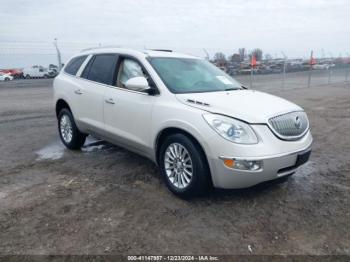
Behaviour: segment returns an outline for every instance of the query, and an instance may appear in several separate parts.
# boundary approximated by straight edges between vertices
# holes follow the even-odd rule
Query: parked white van
[[[33,67],[25,68],[23,70],[23,76],[28,79],[33,78],[47,78],[49,77],[49,73],[47,69],[40,66],[31,66]]]
[[[157,164],[168,188],[177,195],[186,197],[203,192],[212,185],[219,188],[240,188],[252,186],[262,182],[288,176],[294,173],[298,167],[308,161],[311,151],[312,137],[307,116],[302,108],[284,99],[258,91],[248,89],[206,60],[192,56],[168,51],[140,51],[116,48],[100,48],[82,52],[72,58],[54,80],[54,95],[59,134],[63,143],[70,149],[78,149],[83,145],[88,134],[96,136],[147,157]]]

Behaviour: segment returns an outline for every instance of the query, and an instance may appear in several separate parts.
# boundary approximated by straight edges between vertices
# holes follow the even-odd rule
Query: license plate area
[[[283,168],[279,170],[278,169],[277,176],[282,176],[286,174],[288,174],[289,171],[293,171],[294,170],[308,161],[311,154],[311,150],[308,151],[297,155],[296,161],[294,165]]]
[[[311,154],[311,150],[308,151],[302,154],[299,154],[297,158],[295,166],[298,167],[302,165],[308,161]]]

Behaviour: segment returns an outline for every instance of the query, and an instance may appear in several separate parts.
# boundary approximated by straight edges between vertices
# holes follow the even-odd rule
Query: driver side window
[[[125,85],[126,81],[130,79],[130,78],[139,77],[143,77],[148,78],[141,66],[138,62],[132,59],[125,58],[122,61],[119,68],[117,80],[117,86],[123,88],[127,88]],[[133,91],[137,91],[139,90],[135,90]]]

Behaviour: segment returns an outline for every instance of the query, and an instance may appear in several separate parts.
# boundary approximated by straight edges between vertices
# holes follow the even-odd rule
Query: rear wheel
[[[31,78],[29,74],[28,73],[25,77],[26,79],[30,79]]]
[[[67,108],[63,108],[60,112],[58,116],[58,126],[60,137],[64,145],[68,148],[72,150],[76,150],[81,148],[83,145],[85,141],[86,137],[86,135],[80,132],[77,127],[74,121],[74,119],[71,112]]]
[[[160,159],[159,164],[162,176],[164,177],[167,187],[175,194],[181,197],[186,198],[202,194],[209,188],[210,182],[210,175],[205,156],[199,146],[186,136],[182,134],[174,134],[166,137],[160,149]]]

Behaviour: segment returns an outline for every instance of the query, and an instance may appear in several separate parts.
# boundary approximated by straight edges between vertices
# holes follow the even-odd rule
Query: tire
[[[159,163],[161,175],[162,175],[169,190],[176,195],[182,198],[189,198],[201,195],[208,191],[210,187],[210,173],[206,158],[200,147],[184,134],[178,133],[169,136],[165,138],[160,148],[159,154]],[[176,158],[176,156],[183,155],[183,157],[181,156]],[[176,154],[175,151],[180,152]],[[185,157],[187,153],[188,157]],[[192,176],[189,175],[190,172]]]
[[[7,81],[10,81],[10,78],[7,77],[3,80]]]
[[[31,79],[30,75],[28,74],[24,77],[27,79]]]
[[[83,145],[86,139],[86,135],[80,132],[77,127],[74,120],[72,113],[66,108],[64,108],[59,112],[58,117],[58,129],[61,140],[65,146],[69,149],[74,150],[79,150]]]

